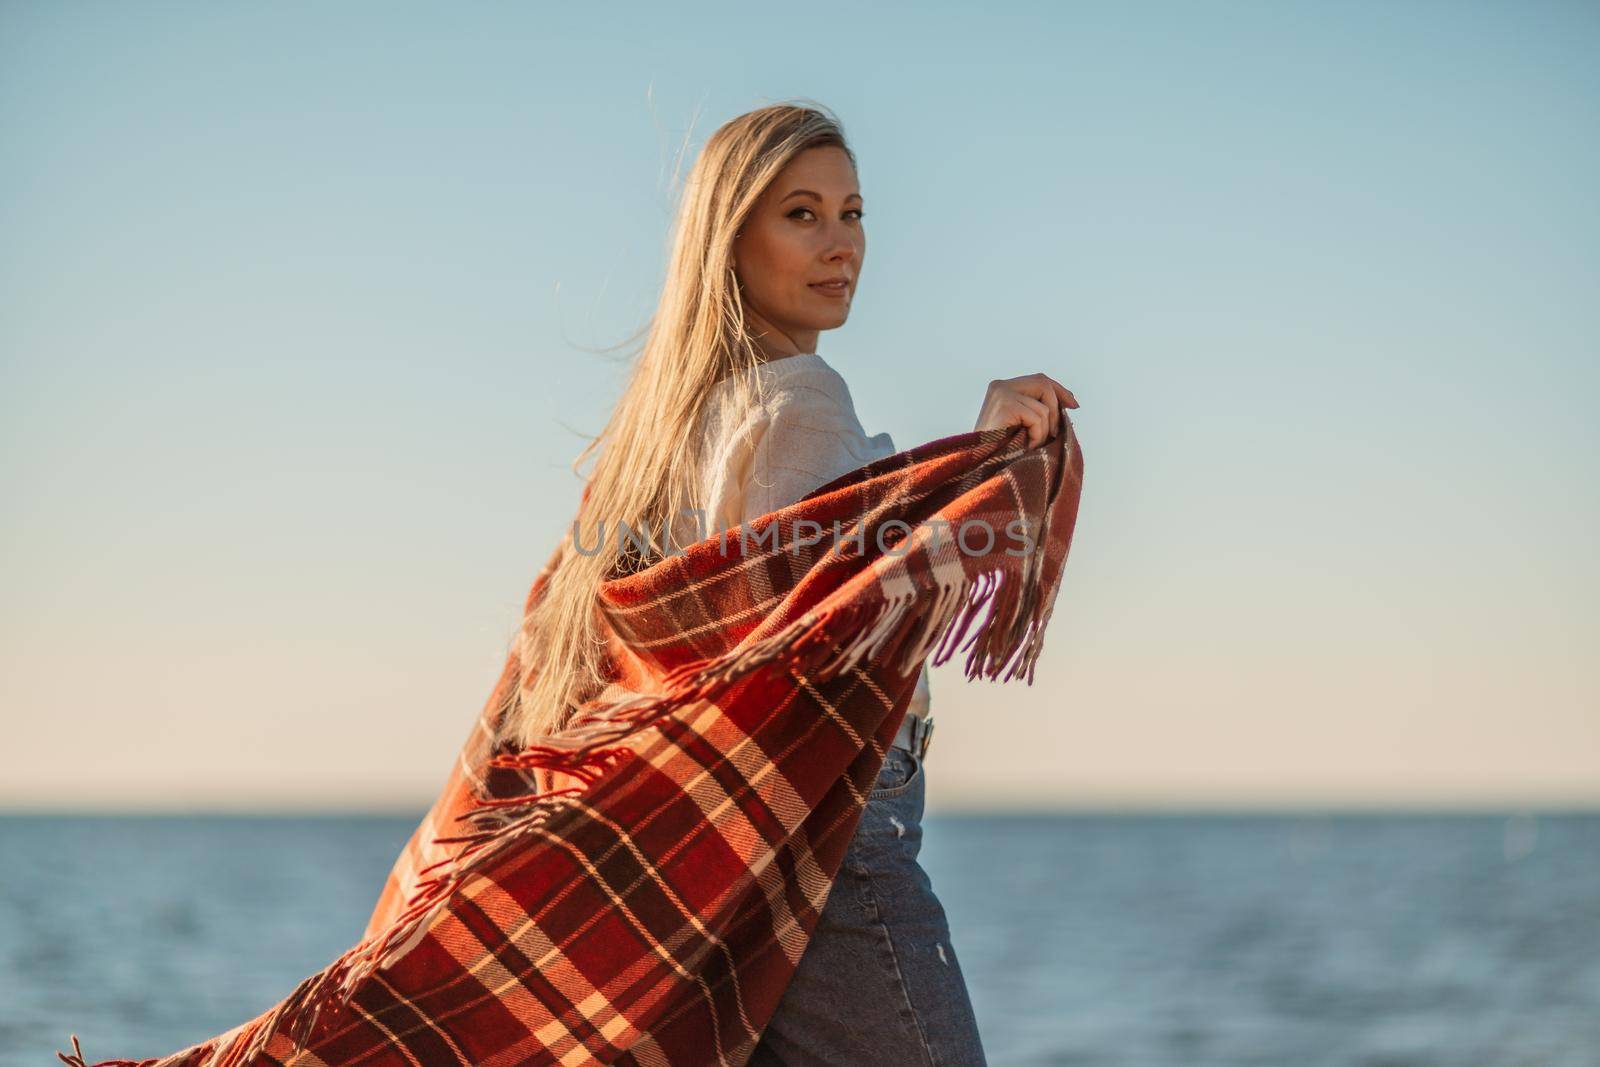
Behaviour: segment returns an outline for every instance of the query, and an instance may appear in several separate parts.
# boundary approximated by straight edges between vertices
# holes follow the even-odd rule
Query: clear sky
[[[1087,475],[1072,556],[1033,686],[965,681],[958,658],[934,670],[929,811],[985,806],[1593,805],[1600,802],[1600,504],[1596,494],[1600,337],[1600,9],[1592,4],[1359,3],[710,5],[10,4],[0,7],[0,667],[0,807],[421,807],[431,800],[495,680],[527,586],[572,515],[580,485],[568,466],[617,396],[621,345],[649,318],[660,281],[678,161],[729,116],[774,100],[809,96],[838,112],[859,156],[869,248],[851,320],[818,348],[850,381],[864,425],[904,447],[971,428],[988,380],[1044,369],[1076,392]]]

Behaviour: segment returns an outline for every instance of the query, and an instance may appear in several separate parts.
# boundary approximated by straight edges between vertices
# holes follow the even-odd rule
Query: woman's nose
[[[827,247],[826,257],[831,260],[849,260],[855,258],[859,253],[856,239],[854,234],[846,228],[842,227],[833,233]]]

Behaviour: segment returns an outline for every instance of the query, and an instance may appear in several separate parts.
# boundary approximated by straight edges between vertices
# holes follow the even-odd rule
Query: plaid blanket
[[[255,1019],[161,1059],[100,1061],[96,1067],[225,1067],[244,1064],[325,1065],[714,1065],[738,1067],[747,1061],[804,953],[925,660],[941,663],[963,648],[967,678],[1031,679],[1072,537],[1084,469],[1075,433],[1064,412],[1061,433],[1030,450],[1021,427],[948,436],[867,464],[749,525],[609,580],[598,591],[616,684],[534,748],[502,752],[490,744],[497,708],[520,674],[514,650],[437,798],[393,866],[361,941]],[[526,603],[535,603],[562,555],[559,546],[534,581]],[[88,1067],[75,1033],[67,1065]]]

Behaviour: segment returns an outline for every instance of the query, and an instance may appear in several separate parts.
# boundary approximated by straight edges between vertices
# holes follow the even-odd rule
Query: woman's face
[[[854,168],[845,150],[829,146],[803,150],[779,174],[757,200],[733,244],[734,270],[742,289],[747,316],[759,343],[770,358],[815,351],[818,332],[839,327],[846,321],[867,245],[862,220],[862,201]],[[842,279],[842,285],[823,284]]]

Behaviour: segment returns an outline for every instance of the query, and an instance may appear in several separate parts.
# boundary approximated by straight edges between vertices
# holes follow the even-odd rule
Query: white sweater
[[[845,379],[817,353],[784,357],[764,362],[755,369],[769,387],[766,401],[740,412],[725,425],[710,403],[700,429],[709,436],[707,458],[695,507],[703,508],[709,537],[794,502],[816,488],[875,459],[897,452],[888,432],[867,436],[860,423]],[[907,713],[925,717],[929,710],[929,672],[924,663]]]

